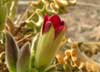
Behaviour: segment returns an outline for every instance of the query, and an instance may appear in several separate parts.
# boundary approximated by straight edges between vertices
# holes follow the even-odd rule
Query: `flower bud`
[[[49,17],[46,15],[44,19],[44,25],[43,23],[42,31],[40,33],[39,41],[38,41],[36,53],[35,58],[35,66],[38,67],[45,67],[50,64],[50,63],[52,59],[55,55],[55,53],[60,44],[60,43],[62,40],[64,35],[65,27],[64,22],[60,20],[60,18],[56,15]]]

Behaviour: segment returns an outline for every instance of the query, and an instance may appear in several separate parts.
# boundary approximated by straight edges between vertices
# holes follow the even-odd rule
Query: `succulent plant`
[[[37,68],[40,70],[42,66],[43,71],[48,65],[49,65],[55,55],[55,53],[57,49],[58,47],[59,49],[59,44],[60,44],[63,38],[65,30],[65,26],[63,21],[60,20],[59,16],[55,15],[51,17],[45,16],[44,19],[44,23],[41,29],[41,31],[39,37],[38,43],[36,49],[35,56],[32,56],[35,57],[34,63],[32,64],[31,64],[32,62],[31,63],[32,59],[31,61],[32,57],[31,58],[32,54],[34,51],[31,53],[30,49],[31,50],[33,49],[29,48],[29,43],[25,43],[25,45],[23,45],[21,49],[18,46],[14,38],[11,33],[7,32],[6,33],[6,43],[5,47],[6,51],[6,58],[7,66],[10,72],[29,72],[34,68],[38,69]],[[35,67],[31,67],[31,65],[34,66]]]
[[[30,52],[29,43],[27,43],[24,45],[23,46],[20,50],[18,46],[19,45],[17,45],[15,40],[11,34],[7,32],[6,33],[6,46],[5,44],[6,48],[5,46],[6,52],[6,60],[7,66],[10,72],[29,72],[31,68],[31,59],[30,61],[31,57],[30,58],[31,54],[30,56],[31,53]]]
[[[37,47],[35,59],[37,60],[35,60],[36,66],[37,67],[44,67],[49,65],[51,61],[54,56],[56,51],[59,46],[60,42],[61,42],[64,35],[65,30],[65,26],[64,22],[60,20],[60,18],[56,15],[55,15],[51,17],[45,16],[44,21],[44,25],[43,23],[42,29],[40,33],[39,39]]]
[[[53,67],[58,66],[56,65],[50,65],[52,61],[55,56],[55,54],[58,48],[59,48],[62,41],[65,36],[64,34],[65,32],[65,24],[63,20],[61,20],[58,14],[62,14],[66,12],[67,11],[66,7],[70,6],[75,4],[76,0],[70,1],[65,0],[67,1],[60,0],[62,1],[56,0],[39,0],[36,2],[34,2],[34,1],[30,3],[28,9],[22,15],[20,18],[15,19],[16,7],[18,0],[1,0],[0,3],[0,28],[1,26],[0,30],[1,32],[4,28],[5,25],[5,39],[6,37],[4,44],[5,42],[5,55],[7,67],[9,71],[10,72],[46,72],[52,68]],[[33,38],[33,42],[32,40],[29,42],[24,41],[28,37],[26,37],[28,34],[31,39]],[[37,33],[39,33],[37,37],[36,35],[36,38],[34,38]],[[4,5],[1,4],[4,2]],[[20,42],[21,46],[19,44]],[[32,45],[31,47],[29,46]],[[6,22],[6,26],[5,24]],[[20,37],[21,36],[23,37]],[[23,38],[24,37],[26,38]]]

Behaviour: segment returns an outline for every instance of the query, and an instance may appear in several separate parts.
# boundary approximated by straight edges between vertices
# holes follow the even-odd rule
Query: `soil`
[[[67,14],[62,15],[62,18],[65,20],[68,27],[67,34],[67,36],[71,38],[72,40],[77,41],[100,41],[100,0],[78,0],[76,6],[72,7],[69,7],[68,12]]]

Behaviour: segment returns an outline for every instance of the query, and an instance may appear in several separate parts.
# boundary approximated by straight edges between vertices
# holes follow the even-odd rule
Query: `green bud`
[[[48,65],[50,62],[52,58],[54,53],[53,54],[54,50],[53,52],[54,49],[53,49],[54,35],[55,37],[54,33],[54,29],[52,26],[49,31],[46,33],[42,34],[42,32],[41,32],[37,46],[37,48],[35,58],[35,66],[38,67],[44,66],[44,67]]]
[[[56,51],[57,50],[64,35],[64,32],[63,31],[59,33],[59,34],[55,39],[54,29],[52,26],[49,31],[46,33],[40,35],[37,47],[35,58],[35,63],[36,67],[39,67],[37,68],[41,67],[45,67],[49,65],[55,55]]]

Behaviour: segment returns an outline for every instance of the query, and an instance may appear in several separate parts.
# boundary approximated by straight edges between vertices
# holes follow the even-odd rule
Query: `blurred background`
[[[76,6],[70,7],[68,8],[68,12],[65,14],[61,15],[62,19],[64,19],[68,28],[67,31],[67,36],[71,38],[72,40],[77,41],[100,41],[100,0],[77,0],[77,2]],[[22,13],[27,7],[28,2],[32,0],[20,0],[18,10],[19,8],[18,12]]]

